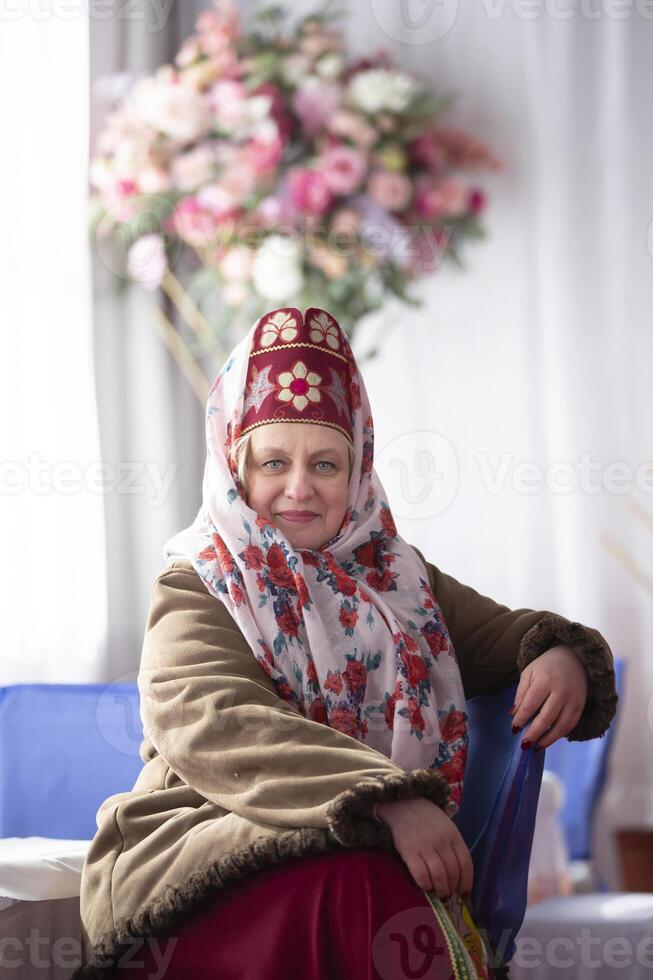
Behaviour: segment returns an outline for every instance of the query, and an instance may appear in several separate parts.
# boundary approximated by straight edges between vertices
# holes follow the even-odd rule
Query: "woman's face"
[[[348,442],[343,435],[331,427],[308,423],[279,422],[259,427],[252,432],[247,460],[247,496],[249,506],[267,518],[282,531],[292,547],[318,550],[339,531],[347,508],[349,476]]]

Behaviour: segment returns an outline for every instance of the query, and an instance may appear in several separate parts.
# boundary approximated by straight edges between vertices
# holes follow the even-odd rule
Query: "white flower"
[[[276,301],[290,300],[301,290],[304,280],[302,269],[302,253],[299,244],[286,236],[275,234],[267,237],[258,250],[253,263],[252,277],[255,288],[261,296]]]
[[[311,319],[309,326],[310,328],[310,339],[317,343],[326,343],[332,350],[338,350],[340,345],[338,329],[326,312],[321,312]]]
[[[260,339],[261,347],[267,347],[273,345],[279,340],[286,342],[290,342],[296,339],[298,332],[295,317],[288,313],[282,312],[276,312],[265,324]]]
[[[127,270],[131,278],[139,282],[148,289],[156,289],[159,285],[168,268],[167,259],[163,240],[160,235],[152,234],[147,234],[142,236],[130,247],[127,258]]]
[[[192,191],[209,180],[212,176],[215,163],[215,156],[212,147],[205,142],[190,151],[176,156],[173,160],[171,170],[176,187],[184,191]]]
[[[314,372],[309,372],[306,366],[301,360],[294,364],[292,371],[281,372],[277,379],[282,388],[277,393],[277,398],[282,401],[291,402],[296,410],[303,411],[310,402],[316,403],[322,399],[317,386],[321,383],[322,379],[320,375]]]
[[[324,55],[316,62],[315,69],[318,75],[322,78],[329,81],[333,80],[339,77],[343,69],[343,60],[341,56],[333,51]]]
[[[372,69],[358,73],[351,79],[348,89],[349,98],[357,107],[370,114],[378,113],[384,111],[401,112],[407,107],[417,91],[417,84],[413,78],[401,72],[381,69]]]
[[[182,143],[191,142],[205,135],[211,127],[211,116],[207,101],[201,94],[182,82],[170,83],[162,78],[144,78],[136,84],[132,93],[133,106],[141,119],[156,130]]]

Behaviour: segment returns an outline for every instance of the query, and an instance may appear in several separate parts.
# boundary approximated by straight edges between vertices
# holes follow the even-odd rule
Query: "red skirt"
[[[467,946],[446,915],[440,915],[415,881],[400,857],[377,849],[352,849],[290,860],[252,874],[205,901],[169,935],[142,940],[139,949],[132,948],[118,967],[115,975],[136,980],[371,980],[444,980],[493,976],[491,969],[470,971],[460,953],[460,946]]]

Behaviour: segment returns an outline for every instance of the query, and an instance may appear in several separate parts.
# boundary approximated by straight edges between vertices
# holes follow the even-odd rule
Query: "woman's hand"
[[[473,881],[473,865],[471,856],[457,827],[442,809],[424,797],[397,801],[388,801],[377,804],[376,812],[390,828],[395,847],[410,871],[417,885],[424,891],[434,890],[439,898],[445,898],[458,891],[463,897],[471,892]]]
[[[580,718],[587,699],[588,683],[585,669],[569,645],[557,645],[542,653],[523,670],[515,697],[515,704],[511,710],[514,733],[516,725],[520,730],[535,715],[525,738],[522,742],[522,747],[527,748],[538,743],[536,748],[546,748],[573,730]]]

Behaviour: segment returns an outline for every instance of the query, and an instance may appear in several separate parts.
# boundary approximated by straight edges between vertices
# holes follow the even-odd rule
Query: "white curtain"
[[[103,497],[119,476],[101,468],[93,371],[87,202],[88,120],[88,24],[84,4],[67,8],[41,1],[38,5],[7,4],[0,19],[0,112],[3,149],[0,157],[1,234],[0,251],[2,354],[0,361],[0,537],[3,561],[0,566],[2,642],[0,685],[27,682],[82,682],[96,679],[97,662],[103,657],[106,637],[106,581]]]
[[[424,287],[425,307],[417,312],[391,307],[368,324],[369,330],[394,326],[380,357],[364,371],[375,415],[377,464],[401,532],[443,570],[509,606],[549,609],[599,629],[627,666],[626,688],[596,830],[601,872],[617,888],[620,880],[610,829],[653,825],[653,660],[647,647],[653,632],[653,396],[651,387],[653,284],[653,129],[650,123],[650,94],[653,89],[653,20],[640,13],[644,6],[617,4],[499,4],[374,0],[369,4],[349,4],[348,38],[356,53],[389,46],[400,66],[421,72],[442,90],[455,89],[460,99],[447,118],[488,141],[507,164],[502,174],[481,181],[490,193],[486,242],[466,249],[466,275],[443,266]]]

